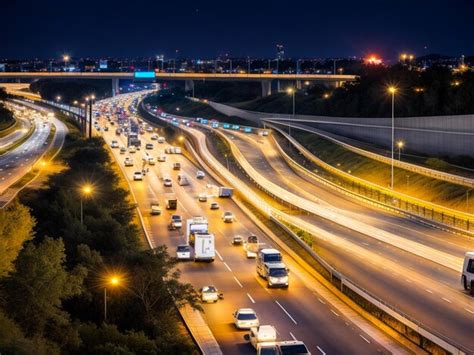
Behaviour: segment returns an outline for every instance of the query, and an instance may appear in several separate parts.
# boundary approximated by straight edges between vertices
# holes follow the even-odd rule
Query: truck
[[[213,234],[207,233],[194,233],[194,261],[208,261],[213,262],[215,257],[215,239]]]
[[[233,192],[233,188],[229,187],[227,187],[221,186],[220,188],[219,186],[218,196],[220,197],[227,198],[225,197],[230,198],[232,196]]]
[[[178,176],[177,180],[179,185],[182,186],[187,186],[189,185],[189,181],[186,175],[184,174],[178,174]]]
[[[268,287],[289,287],[289,271],[285,264],[282,261],[282,257],[281,253],[277,250],[272,248],[265,248],[259,250],[257,256],[256,269],[259,276],[267,280]]]
[[[466,291],[469,291],[471,295],[474,295],[474,251],[472,252],[466,252],[463,267],[461,279],[461,283],[463,287]]]
[[[186,231],[187,244],[193,244],[194,242],[194,235],[197,233],[208,233],[208,221],[205,217],[198,216],[186,220]]]
[[[166,209],[171,210],[175,210],[177,209],[177,205],[178,201],[177,201],[176,197],[168,197],[166,200]]]

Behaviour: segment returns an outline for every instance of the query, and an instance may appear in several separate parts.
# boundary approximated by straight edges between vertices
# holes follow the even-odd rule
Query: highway
[[[6,190],[6,189],[30,170],[40,156],[46,151],[47,147],[45,144],[49,134],[52,122],[46,122],[46,117],[37,115],[35,116],[33,123],[36,127],[33,133],[24,143],[17,147],[0,156],[0,194]]]
[[[148,167],[150,170],[143,181],[133,181],[132,174],[141,168],[141,158],[146,156],[147,151],[143,150],[133,154],[120,155],[117,149],[113,149],[113,154],[120,165],[124,168],[145,219],[145,226],[151,233],[154,246],[165,244],[169,247],[169,252],[173,254],[177,245],[186,242],[182,232],[166,230],[171,213],[164,209],[161,216],[150,216],[150,202],[157,199],[163,207],[165,198],[170,194],[175,194],[178,199],[178,213],[185,219],[194,216],[206,216],[209,220],[211,232],[215,233],[218,256],[214,263],[202,263],[186,262],[180,264],[184,280],[191,282],[198,289],[211,283],[224,293],[224,299],[215,304],[204,305],[205,317],[212,331],[225,354],[244,353],[253,353],[252,349],[244,339],[245,331],[236,331],[232,324],[231,313],[238,308],[247,307],[254,308],[259,316],[261,324],[270,324],[275,326],[281,339],[288,340],[295,338],[304,341],[314,354],[349,353],[354,354],[389,353],[374,338],[357,327],[335,306],[318,292],[319,285],[288,255],[284,253],[284,260],[291,270],[289,289],[268,289],[255,272],[255,261],[245,257],[242,247],[236,247],[231,244],[231,238],[237,234],[247,236],[254,232],[266,245],[275,245],[230,199],[216,199],[221,206],[220,210],[210,211],[209,205],[213,198],[204,203],[197,200],[198,194],[207,191],[207,184],[218,185],[208,176],[202,180],[195,179],[197,167],[182,155],[167,155],[167,162]],[[184,172],[190,179],[190,186],[179,186],[176,182],[177,172],[170,167],[173,162],[180,162],[182,167],[180,172]],[[117,137],[112,129],[102,134],[109,145],[112,140],[119,140],[120,144],[127,144],[124,136]],[[147,152],[156,156],[158,149],[163,150],[166,144],[158,148],[156,141],[150,140],[150,133],[141,135],[142,145],[153,142],[155,150]],[[233,224],[224,224],[219,216],[226,210],[232,211],[237,218]],[[169,174],[173,180],[173,188],[164,188],[161,178],[164,174]],[[140,168],[122,166],[125,156],[133,157],[135,164],[139,163]],[[370,329],[371,325],[366,325],[369,333],[380,335],[378,330]],[[398,352],[404,352],[395,344],[391,344]]]
[[[0,150],[8,149],[8,147],[13,145],[17,141],[26,135],[31,127],[31,123],[28,117],[28,115],[15,108],[13,104],[9,108],[15,111],[15,118],[17,121],[17,125],[13,131],[6,135],[0,138]]]
[[[407,252],[395,246],[374,239],[367,235],[315,216],[302,215],[298,217],[328,233],[328,237],[322,237],[317,245],[318,253],[327,261],[359,285],[418,320],[466,346],[474,348],[471,329],[474,322],[474,299],[463,292],[459,281],[460,273]],[[322,206],[339,215],[343,214],[349,217],[415,242],[450,255],[461,258],[467,250],[474,250],[474,240],[466,238],[432,228],[384,211],[368,207],[336,192],[323,185],[319,185],[302,178],[289,167],[277,151],[271,138],[227,132],[248,161],[262,176],[288,191]]]

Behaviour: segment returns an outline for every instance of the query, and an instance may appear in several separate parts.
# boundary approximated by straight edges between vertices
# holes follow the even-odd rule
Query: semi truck
[[[469,291],[471,295],[474,295],[474,252],[466,252],[464,261],[463,266],[461,281],[463,288],[467,291]]]
[[[277,250],[272,248],[265,248],[259,250],[257,256],[257,260],[256,264],[257,274],[261,277],[267,280],[268,287],[289,287],[289,270],[283,262],[281,253]]]

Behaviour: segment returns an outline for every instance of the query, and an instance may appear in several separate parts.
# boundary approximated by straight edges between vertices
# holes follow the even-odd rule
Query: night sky
[[[169,0],[131,1],[127,0],[59,1],[6,0],[0,5],[1,13],[0,58],[16,58],[35,57],[46,58],[59,57],[64,52],[74,56],[113,57],[150,56],[165,53],[165,58],[174,57],[177,48],[179,57],[212,58],[226,53],[234,57],[241,56],[262,57],[275,56],[275,43],[284,44],[287,57],[313,57],[362,56],[372,52],[379,53],[385,58],[396,58],[401,51],[410,51],[419,56],[431,53],[440,53],[449,55],[474,54],[473,26],[474,0],[399,0],[267,1],[211,1]]]

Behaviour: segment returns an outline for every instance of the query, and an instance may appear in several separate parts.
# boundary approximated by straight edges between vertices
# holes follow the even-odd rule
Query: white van
[[[466,252],[463,267],[461,281],[463,287],[466,291],[470,291],[471,295],[474,295],[474,252]]]
[[[189,182],[187,176],[184,174],[178,174],[178,176],[177,180],[179,185],[182,186],[188,186],[189,184]]]

